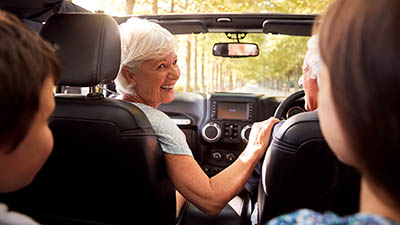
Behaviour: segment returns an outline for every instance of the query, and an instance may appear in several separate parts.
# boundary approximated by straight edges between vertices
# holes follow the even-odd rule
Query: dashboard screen
[[[217,115],[217,119],[223,119],[242,120],[248,120],[249,110],[248,104],[246,103],[218,103]]]

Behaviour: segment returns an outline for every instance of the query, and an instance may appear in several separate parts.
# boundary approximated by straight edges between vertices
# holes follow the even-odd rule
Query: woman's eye
[[[160,64],[162,65],[159,65],[157,69],[162,69],[166,68],[166,65],[164,64]]]
[[[176,59],[173,63],[173,65],[176,65],[177,64],[177,60]]]

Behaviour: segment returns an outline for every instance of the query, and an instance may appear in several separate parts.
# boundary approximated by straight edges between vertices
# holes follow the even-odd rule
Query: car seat
[[[121,51],[118,26],[112,17],[102,14],[78,14],[58,14],[51,16],[41,30],[41,35],[58,49],[58,54],[61,61],[62,71],[59,85],[90,87],[91,91],[88,95],[60,94],[56,95],[56,108],[51,118],[50,126],[54,136],[54,149],[48,160],[31,185],[17,192],[0,196],[0,201],[8,204],[11,209],[29,215],[42,224],[158,224],[175,224],[176,211],[175,190],[167,174],[164,157],[156,136],[145,114],[133,104],[120,100],[106,98],[101,94],[96,92],[96,85],[115,79],[119,69]]]
[[[258,218],[259,224],[263,224],[273,218],[282,214],[289,213],[297,209],[306,208],[322,212],[329,210],[341,215],[351,214],[358,211],[359,201],[359,194],[360,176],[354,169],[345,165],[339,161],[329,148],[322,135],[319,124],[317,111],[298,114],[283,122],[279,128],[274,132],[272,141],[263,163],[261,179],[258,188],[258,207],[259,211]]]

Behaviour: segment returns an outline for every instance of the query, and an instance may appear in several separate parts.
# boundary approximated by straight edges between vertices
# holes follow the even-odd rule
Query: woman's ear
[[[121,70],[122,74],[129,84],[133,86],[131,87],[135,87],[136,85],[136,79],[134,74],[131,69],[124,65]]]

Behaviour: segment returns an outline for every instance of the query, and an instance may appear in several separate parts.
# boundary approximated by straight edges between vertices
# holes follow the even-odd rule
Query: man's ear
[[[134,87],[136,86],[136,80],[135,75],[132,71],[132,70],[128,68],[128,67],[124,65],[121,70],[121,72],[124,77],[128,82],[130,84]]]

